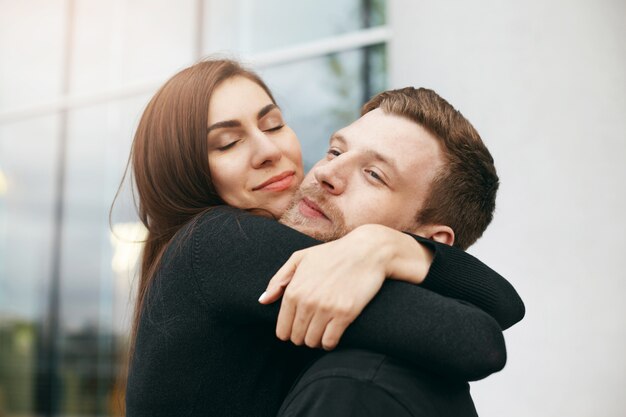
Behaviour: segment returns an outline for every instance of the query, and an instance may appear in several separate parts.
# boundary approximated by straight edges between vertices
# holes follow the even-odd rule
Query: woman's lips
[[[289,171],[280,174],[271,178],[260,185],[253,188],[253,191],[259,191],[257,190],[268,191],[283,191],[290,188],[295,178],[295,172]]]

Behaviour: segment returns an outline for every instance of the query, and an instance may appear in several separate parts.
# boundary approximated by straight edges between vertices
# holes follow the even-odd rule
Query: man
[[[465,249],[480,237],[492,219],[498,182],[493,160],[478,134],[468,121],[448,103],[431,90],[405,88],[379,94],[364,105],[361,118],[332,135],[327,158],[316,164],[306,177],[294,202],[281,221],[297,230],[321,240],[335,240],[364,223],[376,223]],[[390,415],[395,416],[476,415],[467,384],[443,380],[407,367],[393,359],[371,352],[345,350],[327,354],[310,368],[294,387],[283,405],[280,416]],[[305,322],[311,319],[280,314],[277,329],[292,329],[294,323]],[[272,281],[268,287],[269,298],[275,298],[288,283]],[[285,298],[281,310],[298,301]]]
[[[360,224],[377,223],[399,230],[409,231],[465,250],[480,237],[492,219],[499,180],[490,154],[472,125],[448,103],[431,90],[409,88],[380,93],[364,105],[361,118],[332,135],[327,158],[318,162],[304,180],[299,194],[281,221],[298,230],[320,240],[337,239]]]
[[[362,118],[332,135],[327,157],[318,162],[308,174],[281,222],[303,233],[323,241],[338,239],[361,225],[372,223],[411,233],[465,250],[481,236],[493,217],[498,180],[492,157],[474,128],[461,114],[432,90],[407,88],[381,93],[364,105]],[[312,247],[293,257],[271,281],[262,303],[275,301],[299,269],[303,257],[318,250]],[[291,323],[307,319],[282,315],[277,326],[278,334],[281,328],[291,329]],[[519,309],[514,316],[499,322],[504,329],[521,319]],[[281,311],[290,309],[291,301],[289,286],[282,303]],[[463,299],[463,288],[451,296]],[[290,334],[284,334],[282,339],[289,339]],[[302,302],[296,298],[293,303]]]

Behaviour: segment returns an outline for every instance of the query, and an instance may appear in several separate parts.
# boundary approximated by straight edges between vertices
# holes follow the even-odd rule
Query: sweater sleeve
[[[442,295],[466,301],[478,307],[489,314],[497,320],[501,328],[505,330],[521,320],[525,314],[525,307],[522,300],[514,288],[507,280],[471,255],[457,248],[429,240],[419,236],[411,235],[419,242],[430,248],[434,254],[433,262],[426,277],[421,285],[425,288]]]
[[[497,322],[490,316],[477,308],[434,293],[424,288],[402,282],[387,280],[381,290],[346,331],[339,346],[355,347],[377,351],[397,357],[441,375],[464,380],[476,380],[502,369],[507,359],[503,336]],[[220,207],[203,216],[191,233],[193,240],[193,267],[199,290],[207,305],[209,313],[225,323],[262,326],[274,333],[280,304],[260,305],[258,298],[273,275],[293,252],[320,243],[313,239],[274,221],[249,214],[232,208]]]

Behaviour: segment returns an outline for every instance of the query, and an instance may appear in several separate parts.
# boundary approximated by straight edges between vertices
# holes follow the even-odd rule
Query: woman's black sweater
[[[294,346],[275,337],[275,327],[280,304],[262,305],[257,301],[272,276],[294,251],[315,245],[319,242],[277,222],[228,207],[217,207],[181,230],[169,245],[150,289],[141,316],[127,387],[127,413],[129,417],[148,416],[275,416],[289,388],[301,370],[324,351]],[[502,330],[520,321],[524,314],[523,303],[513,288],[505,279],[470,255],[454,248],[416,237],[434,250],[435,256],[427,277],[420,286],[387,279],[381,290],[343,335],[339,347],[356,347],[384,353],[406,361],[428,371],[457,380],[476,380],[502,369],[507,359]]]

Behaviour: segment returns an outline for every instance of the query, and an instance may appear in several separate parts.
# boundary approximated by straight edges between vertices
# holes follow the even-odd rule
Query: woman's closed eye
[[[235,146],[240,140],[236,140],[234,141],[229,143],[223,146],[218,147],[217,150],[221,151],[225,151]]]
[[[270,128],[268,128],[263,131],[268,132],[273,132],[278,131],[284,127],[285,125],[284,123]]]
[[[262,131],[267,133],[274,132],[281,130],[285,125],[285,123],[278,109],[274,109],[267,115],[259,121],[258,128]]]

